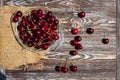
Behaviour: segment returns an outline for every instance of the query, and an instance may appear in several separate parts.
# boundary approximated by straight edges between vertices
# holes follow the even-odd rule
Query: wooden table
[[[6,71],[6,73],[8,80],[115,80],[116,74],[116,42],[116,17],[115,19],[116,13],[116,5],[115,0],[41,0],[39,1],[32,2],[28,1],[25,1],[31,5],[41,5],[39,6],[45,5],[56,14],[59,18],[61,22],[61,31],[63,31],[62,34],[64,35],[64,39],[62,44],[56,51],[56,52],[51,51],[38,63],[36,64],[43,63],[44,65],[44,69],[35,71],[35,70],[26,71],[24,72],[20,70]],[[84,48],[78,52],[80,54],[79,55],[75,57],[71,57],[71,59],[78,67],[78,71],[74,73],[70,71],[67,73],[61,73],[55,72],[54,68],[61,60],[62,59],[57,59],[62,56],[64,56],[63,57],[68,55],[69,51],[74,48],[71,45],[70,47],[69,41],[73,39],[74,35],[71,34],[69,30],[70,30],[72,23],[68,23],[73,19],[76,19],[75,16],[80,10],[78,10],[79,8],[83,10],[87,13],[86,19],[84,20],[91,20],[95,25],[96,26],[92,26],[95,30],[94,34],[90,35],[87,34],[84,29],[86,29],[87,28],[81,28],[84,30],[78,34],[82,36],[82,39],[81,44],[82,44]],[[105,33],[105,37],[108,37],[110,41],[111,42],[107,45],[102,44],[101,41],[101,40],[104,36]],[[4,1],[4,3],[8,5],[12,5],[10,3],[5,0]],[[62,58],[63,62],[65,61],[64,57],[63,59]],[[15,4],[16,6],[17,4],[17,0]],[[26,3],[23,4],[27,5]],[[24,0],[22,1],[25,2]],[[88,27],[90,26],[85,26]]]

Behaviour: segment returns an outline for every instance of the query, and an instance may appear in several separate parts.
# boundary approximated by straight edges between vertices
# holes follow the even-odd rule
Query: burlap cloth
[[[8,70],[12,70],[20,66],[20,65],[24,65],[32,63],[35,63],[39,61],[44,55],[44,54],[48,52],[48,50],[44,51],[41,51],[39,54],[35,53],[29,51],[24,49],[23,51],[21,46],[20,46],[15,38],[11,28],[10,22],[10,18],[14,12],[20,10],[24,12],[25,11],[31,8],[32,7],[17,6],[11,7],[13,6],[9,7],[11,6],[2,6],[4,7],[0,7],[0,67],[4,68]]]

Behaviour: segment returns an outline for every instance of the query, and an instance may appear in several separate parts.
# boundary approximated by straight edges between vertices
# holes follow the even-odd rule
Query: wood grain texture
[[[44,70],[41,71],[33,69],[31,63],[30,66],[30,70],[25,72],[18,70],[10,71],[6,71],[6,74],[9,80],[115,80],[116,74],[116,52],[117,48],[116,35],[117,34],[116,29],[116,1],[114,0],[43,0],[32,2],[21,0],[21,3],[19,2],[18,2],[20,5],[22,2],[27,3],[29,3],[29,5],[38,5],[42,6],[45,5],[57,15],[61,23],[61,30],[64,36],[64,40],[62,45],[57,49],[55,51],[51,51],[39,62],[35,64],[43,63],[45,67],[44,66]],[[78,66],[78,70],[76,73],[68,72],[67,74],[59,73],[55,72],[54,69],[55,65],[56,65],[61,61],[60,56],[64,57],[62,60],[64,61],[65,56],[68,56],[69,50],[73,49],[73,48],[69,43],[70,40],[73,39],[74,35],[71,35],[70,30],[70,28],[74,26],[74,24],[70,22],[73,22],[71,21],[79,22],[79,20],[76,16],[76,14],[80,11],[79,8],[87,12],[87,15],[85,19],[83,19],[81,23],[84,22],[88,23],[86,22],[92,21],[94,25],[95,26],[91,26],[95,29],[95,34],[91,35],[86,34],[85,29],[90,26],[85,24],[85,27],[81,27],[78,29],[83,30],[78,34],[81,35],[83,40],[81,42],[82,46],[83,44],[83,49],[79,51],[79,55],[72,57],[68,58],[71,60]],[[104,36],[105,32],[105,36],[109,38],[110,40],[110,44],[106,45],[101,44],[101,40]],[[5,4],[10,5],[11,5],[9,0],[9,2],[5,2]],[[17,2],[18,1],[14,2],[14,5],[17,5]],[[79,27],[80,24],[79,23],[77,27]],[[22,4],[25,5],[27,4]]]

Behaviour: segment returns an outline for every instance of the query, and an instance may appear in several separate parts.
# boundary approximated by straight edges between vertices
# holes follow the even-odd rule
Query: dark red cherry
[[[74,40],[79,42],[80,41],[82,40],[81,36],[76,36],[75,35]]]
[[[55,69],[55,71],[60,72],[61,72],[61,66],[56,66]]]
[[[78,17],[83,18],[87,15],[86,14],[83,10],[82,12],[78,13]]]
[[[16,28],[21,32],[25,31],[25,27],[21,25],[20,25]]]
[[[16,16],[14,16],[12,20],[14,22],[18,22],[19,20],[20,19]]]
[[[25,19],[21,20],[21,23],[20,24],[24,26],[26,25],[26,20]]]
[[[51,17],[53,15],[51,11],[48,11],[47,14],[48,17]]]
[[[67,73],[68,72],[68,68],[66,67],[62,67],[61,70],[63,73]]]
[[[70,43],[73,47],[74,46],[78,44],[78,42],[74,40],[71,40]]]
[[[51,29],[53,30],[57,30],[57,26],[52,26]]]
[[[39,49],[43,46],[41,45],[36,45],[35,48],[37,49]]]
[[[32,40],[35,42],[39,42],[39,39],[37,37],[33,37]]]
[[[68,53],[73,56],[77,55],[77,51],[76,50],[72,50]]]
[[[86,32],[89,34],[90,34],[94,33],[94,29],[92,28],[87,28]]]
[[[35,33],[36,36],[39,36],[41,34],[41,30],[36,30]]]
[[[70,69],[72,72],[76,72],[77,70],[77,66],[72,65],[71,64]]]
[[[102,41],[103,44],[108,44],[109,43],[109,39],[107,38],[103,38]]]
[[[48,49],[48,45],[47,44],[43,44],[42,47],[43,50],[47,50]]]
[[[57,40],[59,39],[59,36],[58,35],[54,35],[54,39]]]
[[[38,14],[43,14],[43,12],[40,8],[38,11]]]
[[[37,26],[35,25],[31,25],[31,29],[33,30],[36,30],[37,28]]]
[[[75,35],[79,33],[77,32],[79,32],[77,28],[73,28],[71,31],[71,33]]]
[[[83,48],[81,44],[77,44],[76,46],[75,44],[75,49],[79,50]]]
[[[32,10],[32,14],[34,15],[37,14],[38,10]]]
[[[17,17],[21,17],[22,16],[22,12],[21,11],[17,11],[16,15]]]

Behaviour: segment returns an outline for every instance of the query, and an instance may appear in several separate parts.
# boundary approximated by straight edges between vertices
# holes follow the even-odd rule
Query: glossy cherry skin
[[[93,34],[94,33],[94,29],[92,28],[87,28],[86,32],[89,34]]]
[[[47,44],[43,44],[42,47],[43,50],[47,50],[48,49],[48,45]]]
[[[75,35],[79,33],[77,32],[79,32],[77,28],[73,28],[71,31],[71,33]]]
[[[25,27],[21,25],[20,25],[16,28],[21,32],[25,31]]]
[[[66,67],[62,67],[61,70],[63,73],[67,73],[68,72],[68,68]]]
[[[55,71],[60,72],[61,72],[61,66],[56,66],[55,69]]]
[[[87,15],[86,14],[83,10],[82,12],[78,13],[78,17],[83,18]]]
[[[76,36],[75,35],[74,40],[79,42],[80,41],[82,40],[81,36]]]
[[[76,50],[72,50],[68,53],[73,56],[77,55],[77,51]]]
[[[103,38],[102,41],[103,44],[108,44],[109,43],[109,39],[107,38]]]
[[[14,16],[12,20],[14,22],[18,22],[19,20],[20,19],[16,16]]]
[[[75,49],[78,50],[82,49],[83,48],[81,44],[77,44],[76,46],[75,44]]]
[[[16,15],[17,17],[21,17],[22,16],[22,12],[21,11],[17,11]]]
[[[77,66],[71,65],[70,67],[70,71],[75,72],[77,71]]]
[[[78,44],[78,42],[74,40],[71,40],[70,43],[73,47],[74,46]]]

